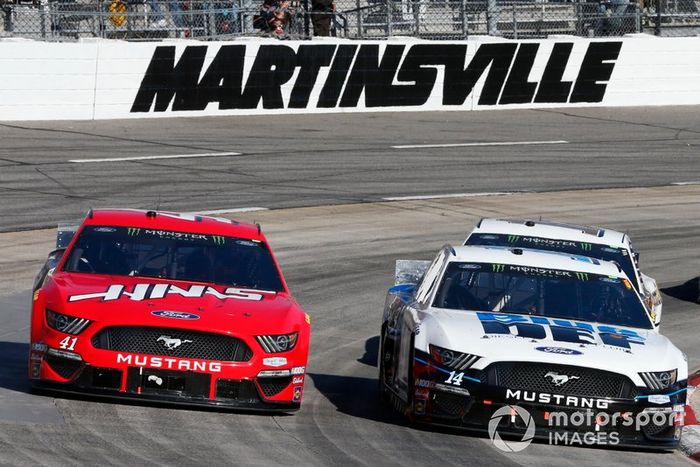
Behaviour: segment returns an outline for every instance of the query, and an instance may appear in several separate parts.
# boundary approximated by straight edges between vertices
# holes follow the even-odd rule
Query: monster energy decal
[[[489,264],[469,263],[460,263],[459,268],[466,270],[490,270],[491,273],[499,273],[540,277],[549,278],[567,278],[578,281],[585,282],[594,280],[612,283],[618,283],[624,279],[613,276],[604,276],[597,274],[586,272],[562,270],[541,267],[527,266],[493,263]]]
[[[151,229],[135,227],[109,227],[110,231],[104,226],[90,227],[87,229],[103,234],[122,235],[126,234],[130,237],[155,237],[166,240],[173,240],[191,242],[206,242],[211,241],[213,244],[222,246],[227,244],[226,236],[218,235],[213,235],[165,230],[159,229]],[[253,247],[258,243],[252,243]]]
[[[588,255],[597,251],[602,251],[615,254],[619,253],[626,254],[626,250],[587,242],[583,242],[528,236],[524,236],[508,234],[475,234],[470,237],[467,242],[468,245],[490,245],[528,248],[537,249],[555,250],[575,254],[583,254]]]
[[[526,275],[544,277],[564,277],[575,278],[579,280],[588,280],[588,273],[574,273],[570,271],[560,270],[529,266],[510,265],[498,264],[491,264],[491,270],[495,273],[516,273]]]
[[[144,235],[152,236],[156,236],[163,239],[172,240],[195,241],[208,240],[210,236],[203,234],[195,234],[191,233],[160,230],[144,229]],[[219,243],[215,241],[216,244],[220,244]]]
[[[588,281],[589,279],[589,275],[588,273],[580,272],[576,272],[575,275],[578,281]]]
[[[545,268],[529,266],[506,265],[506,271],[510,273],[517,273],[525,275],[544,277],[572,277],[573,272],[569,271]]]

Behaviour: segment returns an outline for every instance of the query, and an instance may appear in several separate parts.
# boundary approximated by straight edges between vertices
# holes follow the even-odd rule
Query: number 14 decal
[[[60,341],[59,346],[61,349],[68,350],[74,350],[76,344],[78,339],[77,337],[67,337]]]
[[[456,371],[451,371],[449,376],[445,383],[460,386],[464,376],[464,373],[462,372],[457,373]]]

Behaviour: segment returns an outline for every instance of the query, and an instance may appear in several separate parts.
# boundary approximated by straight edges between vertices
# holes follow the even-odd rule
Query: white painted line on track
[[[551,141],[526,141],[504,142],[486,142],[464,143],[431,144],[419,145],[402,145],[390,146],[394,149],[410,149],[433,148],[471,147],[500,146],[532,145],[557,144],[567,144],[570,142],[563,140],[553,140]]]
[[[670,184],[672,185],[678,186],[693,185],[700,185],[700,181],[688,181],[684,182],[676,182]]]
[[[453,194],[431,195],[404,196],[400,197],[386,197],[381,199],[385,201],[401,201],[424,200],[454,198],[484,197],[487,196],[501,196],[514,194],[511,192],[482,192],[480,193],[457,193]]]
[[[243,213],[250,212],[267,211],[269,208],[261,207],[240,207],[242,208],[220,209],[218,210],[200,211],[188,213],[194,215],[205,215],[203,216],[212,215],[216,215],[232,213]]]
[[[171,155],[141,156],[117,158],[87,159],[78,159],[68,160],[72,163],[89,163],[112,162],[138,161],[143,160],[175,159],[177,159],[211,157],[220,157],[241,155],[241,153],[235,152],[226,152],[222,153],[213,153],[191,154]]]

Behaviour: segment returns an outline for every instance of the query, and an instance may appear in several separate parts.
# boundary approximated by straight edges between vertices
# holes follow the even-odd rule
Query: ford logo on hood
[[[156,311],[152,311],[151,314],[159,317],[168,318],[190,320],[196,320],[200,318],[200,316],[192,313],[181,312],[177,311],[158,310]]]
[[[547,353],[567,355],[582,355],[582,352],[575,350],[566,348],[558,347],[537,347],[536,350]]]

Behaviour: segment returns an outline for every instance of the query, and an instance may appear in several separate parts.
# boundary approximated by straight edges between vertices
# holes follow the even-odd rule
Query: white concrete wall
[[[542,40],[511,41],[493,38],[443,42],[397,39],[386,41],[346,41],[342,40],[280,41],[269,39],[253,39],[230,42],[179,41],[147,43],[100,41],[77,43],[47,43],[27,41],[0,41],[0,120],[100,119],[193,116],[372,111],[463,110],[599,106],[700,105],[700,38],[662,38],[640,35],[621,38],[588,39],[564,36]],[[257,59],[259,73],[251,74]],[[157,111],[154,102],[163,101]],[[159,93],[147,92],[155,86]],[[269,60],[263,64],[265,52]]]

